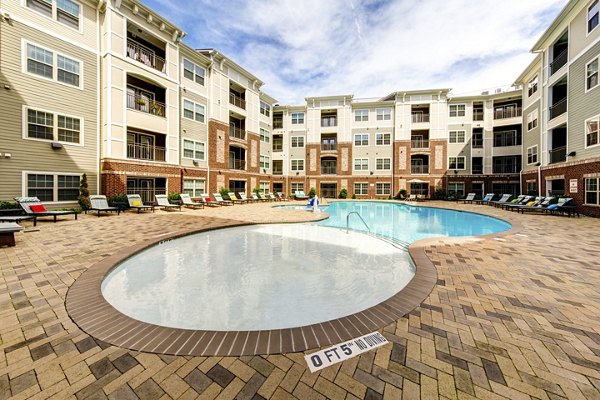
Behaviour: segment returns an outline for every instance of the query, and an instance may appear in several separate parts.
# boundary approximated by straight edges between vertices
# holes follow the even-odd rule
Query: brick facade
[[[158,163],[138,161],[133,162],[120,160],[104,159],[101,163],[101,189],[102,193],[109,197],[118,194],[123,194],[127,193],[127,177],[150,178],[162,178],[166,179],[166,187],[167,193],[181,192],[182,186],[183,168],[176,165],[162,165]]]

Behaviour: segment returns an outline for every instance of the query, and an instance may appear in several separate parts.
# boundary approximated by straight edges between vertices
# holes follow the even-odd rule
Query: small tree
[[[348,195],[347,188],[346,190],[345,188],[340,191],[339,196],[342,199],[346,199]]]
[[[229,190],[224,187],[220,187],[222,188],[219,190],[221,197],[226,198],[228,198],[228,194]]]
[[[316,196],[316,189],[313,187],[311,187],[309,193],[309,198],[312,198]]]
[[[400,189],[397,194],[395,198],[397,200],[402,200],[407,198],[408,194],[406,190],[407,189]]]
[[[256,187],[252,189],[253,193],[258,194],[256,195],[260,194],[261,191],[259,187]]]
[[[175,192],[168,194],[168,201],[171,203],[178,201],[180,201],[180,194]]]
[[[80,183],[79,191],[78,202],[82,210],[87,210],[91,207],[91,203],[89,197],[90,195],[88,187],[87,175],[84,173],[81,178]]]

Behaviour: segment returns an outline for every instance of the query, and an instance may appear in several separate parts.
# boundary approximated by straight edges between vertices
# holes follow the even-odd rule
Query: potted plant
[[[348,195],[347,188],[346,190],[345,188],[341,190],[339,194],[339,198],[344,199],[346,199]]]
[[[80,183],[79,191],[78,202],[84,212],[85,211],[91,208],[91,203],[89,198],[90,194],[88,186],[87,175],[84,173],[81,178]]]
[[[316,196],[316,189],[313,187],[311,187],[308,196],[309,194],[309,198],[312,198]]]

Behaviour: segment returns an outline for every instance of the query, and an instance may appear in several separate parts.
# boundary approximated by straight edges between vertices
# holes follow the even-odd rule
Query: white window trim
[[[585,13],[586,17],[585,18],[585,22],[586,38],[592,34],[600,25],[600,23],[595,26],[591,31],[588,31],[589,18],[588,20],[589,11],[590,7],[593,2],[594,1],[590,1],[589,5],[585,8]]]
[[[360,172],[368,172],[369,170],[369,158],[354,158],[353,161],[353,171]],[[364,161],[365,160],[367,161],[366,165],[366,169],[362,168],[360,169],[356,169],[356,160],[360,160]],[[361,165],[364,166],[362,162],[361,161]]]
[[[201,87],[206,87],[207,72],[206,68],[202,66],[197,64],[188,58],[184,57],[183,61],[181,64],[182,69],[181,70],[181,77],[187,81],[190,81],[197,85]],[[194,79],[190,79],[185,77],[185,61],[187,61],[193,65],[194,65],[194,69],[193,73],[194,75]],[[196,72],[195,67],[197,67],[203,70],[204,70],[204,76],[203,74],[204,84],[199,84],[201,83],[196,82],[195,78],[196,76]]]
[[[367,182],[354,182],[354,194],[357,195],[363,196],[368,195],[369,191],[369,183]],[[357,184],[363,186],[361,185],[366,185],[366,193],[357,193],[356,188],[356,186]]]
[[[367,109],[355,109],[353,115],[354,113],[354,120],[353,122],[360,122],[358,123],[364,122],[368,122],[369,120],[369,110]],[[363,112],[366,111],[366,120],[363,120],[363,116],[361,114],[361,119],[358,121],[356,119],[358,111],[359,112]]]
[[[200,161],[206,161],[206,156],[207,150],[206,143],[201,141],[196,141],[191,139],[183,138],[182,143],[182,158],[186,159],[190,159]],[[195,148],[196,143],[200,143],[204,145],[204,157],[200,159],[194,157],[190,158],[185,156],[185,147],[184,142],[187,141],[194,143],[194,147],[194,156],[196,151]]]
[[[84,65],[83,61],[74,57],[68,55],[62,52],[57,51],[52,48],[22,38],[21,43],[21,65],[22,73],[34,78],[62,85],[69,88],[75,89],[84,90]],[[53,53],[52,69],[53,77],[49,78],[36,74],[32,73],[27,70],[27,61],[28,57],[27,52],[27,48],[28,44],[44,49]],[[70,59],[79,63],[80,70],[79,73],[79,86],[75,86],[58,80],[58,56],[60,55]]]
[[[304,112],[294,112],[290,113],[290,121],[292,125],[304,125],[306,122],[306,113]],[[302,123],[297,122],[295,123],[292,121],[294,120],[293,115],[299,115],[301,114],[302,116]],[[297,117],[296,119],[298,119]]]
[[[22,105],[22,139],[47,143],[58,142],[64,145],[83,147],[85,146],[84,118],[82,117],[35,107],[30,107],[26,105]],[[55,139],[51,140],[28,137],[28,119],[27,112],[29,109],[53,114],[54,119],[53,132]],[[80,121],[80,143],[67,142],[58,140],[58,115],[81,120]]]
[[[391,133],[387,132],[377,132],[375,135],[375,146],[390,146],[392,143],[391,137]],[[384,135],[389,135],[389,139],[390,143],[388,144],[377,144],[377,135],[379,134],[386,136]],[[385,142],[385,139],[383,139],[383,142]]]
[[[370,135],[367,133],[355,133],[353,137],[353,146],[356,147],[365,147],[370,145]],[[362,144],[362,138],[361,140],[361,144],[356,145],[356,136],[359,136],[357,135],[363,136],[367,135],[367,144]]]
[[[461,103],[457,104],[451,104],[448,106],[448,110],[449,114],[448,113],[449,118],[457,118],[466,117],[466,103]],[[454,116],[450,115],[451,111],[451,107],[454,107],[452,106],[457,107],[456,113],[457,111],[457,115]],[[464,108],[464,115],[458,115],[458,108],[459,106],[463,106]]]
[[[539,77],[540,76],[536,75],[530,80],[529,81],[527,86],[527,90],[528,98],[533,96],[534,94],[538,92],[539,88]],[[530,94],[529,93],[530,85],[535,81],[536,90]]]
[[[585,89],[585,93],[591,92],[593,90],[600,86],[600,56],[597,56],[593,58],[587,63],[586,64],[584,70],[584,76],[585,84],[584,82]],[[587,70],[589,65],[595,61],[599,62],[598,63],[598,69],[596,73],[598,82],[594,87],[588,89],[587,84],[588,77],[587,74]]]
[[[201,124],[206,125],[207,121],[206,109],[206,105],[194,101],[187,98],[182,97],[181,108],[181,117],[187,120],[196,122],[197,123]],[[184,107],[185,101],[188,101],[194,104],[194,118],[189,118],[185,116],[184,112],[185,108]],[[203,116],[204,114],[204,122],[198,121],[195,119],[196,109],[196,105],[203,107],[204,111]]]
[[[266,169],[271,169],[271,160],[269,155],[261,154],[259,156],[259,168]],[[268,166],[260,165],[261,164],[266,164],[264,163],[268,164]]]
[[[466,130],[449,130],[448,133],[448,143],[451,144],[465,144],[466,142]],[[456,132],[456,137],[457,141],[453,142],[450,141],[450,133],[452,132]],[[458,135],[461,131],[463,134],[463,141],[458,141]]]
[[[290,147],[293,148],[303,148],[305,147],[305,143],[304,136],[291,136],[290,139]],[[302,146],[294,146],[293,143],[293,139],[296,138],[301,138],[302,140]]]
[[[392,119],[392,108],[390,107],[386,107],[382,108],[377,108],[376,111],[376,121],[391,121]],[[390,115],[388,119],[385,118],[386,115]],[[379,118],[381,112],[382,119]],[[388,113],[385,112],[387,111]]]
[[[447,162],[448,160],[448,169],[451,170],[466,170],[467,165],[465,156],[449,156]],[[450,158],[456,158],[457,160],[456,164],[458,165],[459,164],[458,161],[459,158],[463,158],[463,162],[464,168],[451,168],[450,165]]]
[[[83,173],[66,172],[42,171],[33,171],[27,170],[22,172],[22,187],[21,192],[23,197],[28,197],[27,175],[31,174],[38,175],[54,175],[53,199],[58,199],[58,176],[78,176],[80,181]],[[71,204],[78,200],[64,200],[62,201],[43,201],[44,204]]]
[[[596,207],[600,206],[600,178],[592,177],[584,177],[583,186],[583,204],[587,206],[596,206]],[[587,180],[592,180],[592,179],[597,181],[596,186],[597,184],[597,190],[592,192],[597,193],[597,202],[599,203],[588,203],[587,200],[587,192],[588,194],[587,185]]]
[[[384,157],[380,158],[376,158],[375,163],[375,169],[379,171],[391,171],[391,158],[389,157]],[[389,168],[378,168],[377,163],[378,160],[389,160]]]
[[[538,109],[536,109],[527,115],[527,122],[526,120],[527,126],[527,130],[528,132],[532,130],[537,128],[539,124],[539,113]],[[536,124],[536,126],[532,126],[530,129],[529,127],[530,121],[532,124],[534,120],[537,121]],[[534,116],[535,113],[535,118],[533,118]]]
[[[191,197],[198,197],[202,194],[205,193],[206,187],[206,179],[200,178],[185,178],[184,176],[183,183],[183,189],[185,189],[185,181],[203,182],[204,184],[203,186],[204,188],[201,193],[196,193],[196,187],[194,183],[194,190],[193,188],[194,194],[195,195]],[[185,190],[183,190],[182,193],[185,193]]]
[[[259,100],[259,114],[265,116],[263,117],[270,118],[272,115],[272,106],[263,100]],[[264,104],[267,106],[266,110],[268,110],[269,114],[268,116],[263,113],[262,110],[266,108],[261,107],[263,106],[261,105]]]
[[[376,182],[375,187],[376,196],[377,195],[391,195],[391,183],[387,182]],[[389,189],[390,190],[386,193],[380,193],[378,192],[378,188],[381,187],[382,189],[387,186]]]
[[[259,141],[260,141],[264,143],[271,143],[271,140],[272,136],[271,132],[266,129],[262,128],[259,128]],[[264,137],[268,138],[266,139],[268,140],[264,140]],[[264,130],[265,134],[263,134],[263,132]]]
[[[596,115],[596,116],[589,118],[584,121],[584,147],[585,149],[590,148],[595,148],[599,146],[600,146],[600,115]],[[598,141],[598,143],[594,145],[588,146],[587,143],[587,133],[588,135],[587,129],[587,125],[588,121],[593,120],[598,120],[599,124]]]
[[[299,172],[305,171],[305,160],[303,159],[290,159],[290,171]],[[295,161],[302,161],[302,169],[294,169],[293,166],[293,162]]]
[[[526,149],[526,153],[525,156],[527,165],[533,165],[537,163],[538,163],[539,157],[538,144],[531,146]],[[530,163],[529,162],[529,150],[535,148],[536,150],[535,155],[536,153],[536,160]]]
[[[21,5],[28,10],[47,19],[57,23],[61,26],[63,26],[73,31],[78,33],[83,34],[83,5],[80,1],[76,0],[70,0],[79,5],[79,13],[78,17],[79,21],[79,25],[78,29],[72,27],[66,24],[61,23],[57,18],[57,5],[55,0],[52,0],[52,15],[48,16],[34,9],[27,7],[26,0],[21,0]]]

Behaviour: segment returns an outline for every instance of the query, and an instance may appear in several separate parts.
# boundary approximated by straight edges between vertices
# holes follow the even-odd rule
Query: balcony
[[[147,113],[161,117],[165,117],[165,104],[154,100],[147,96],[138,92],[132,92],[128,91],[127,96],[127,108],[130,109]]]
[[[483,174],[483,166],[472,166],[472,174],[474,175],[478,175]]]
[[[230,131],[229,136],[236,139],[245,140],[246,138],[246,130],[237,127],[233,125],[230,125]]]
[[[336,127],[337,125],[337,118],[335,117],[322,117],[321,120],[321,127]]]
[[[549,109],[550,119],[553,119],[560,115],[561,115],[567,112],[567,99],[566,97],[562,99],[553,104]]]
[[[550,73],[551,76],[555,73],[566,64],[568,56],[568,49],[566,49],[557,55],[549,65]]]
[[[127,41],[127,57],[135,60],[149,67],[161,72],[166,72],[166,66],[165,59],[157,55],[156,55],[155,51],[144,45],[138,42],[128,38]]]
[[[415,123],[426,123],[430,122],[430,116],[429,114],[419,113],[414,112],[411,114],[412,122]]]
[[[283,119],[281,118],[275,119],[274,117],[273,122],[273,128],[276,129],[283,129]]]
[[[238,95],[230,92],[229,99],[229,103],[238,107],[242,109],[246,109],[246,103],[244,99]]]
[[[274,152],[282,152],[283,150],[283,141],[281,138],[275,139],[277,138],[273,137],[272,150]]]
[[[428,139],[418,138],[412,138],[411,141],[411,148],[414,149],[429,149],[429,141]]]
[[[337,144],[335,143],[321,143],[321,151],[336,151],[337,149]]]
[[[234,159],[230,158],[229,163],[229,167],[230,169],[239,170],[245,170],[246,168],[246,164],[245,160],[239,159]]]
[[[328,161],[326,162],[322,162],[321,167],[321,174],[324,175],[336,175],[337,173],[337,163],[334,161]]]
[[[164,147],[160,147],[156,146],[143,144],[133,143],[127,143],[127,158],[140,160],[153,161],[165,162],[165,156],[166,152]]]
[[[511,106],[513,107],[499,107],[494,109],[494,120],[503,119],[521,117],[522,115],[522,109],[521,107],[517,107]]]
[[[549,150],[549,163],[551,164],[558,163],[566,161],[566,146],[562,146]]]
[[[416,175],[420,175],[429,174],[429,165],[424,165],[412,164],[411,167],[411,174]]]
[[[476,121],[483,121],[484,119],[484,113],[483,109],[473,109],[473,120]]]

